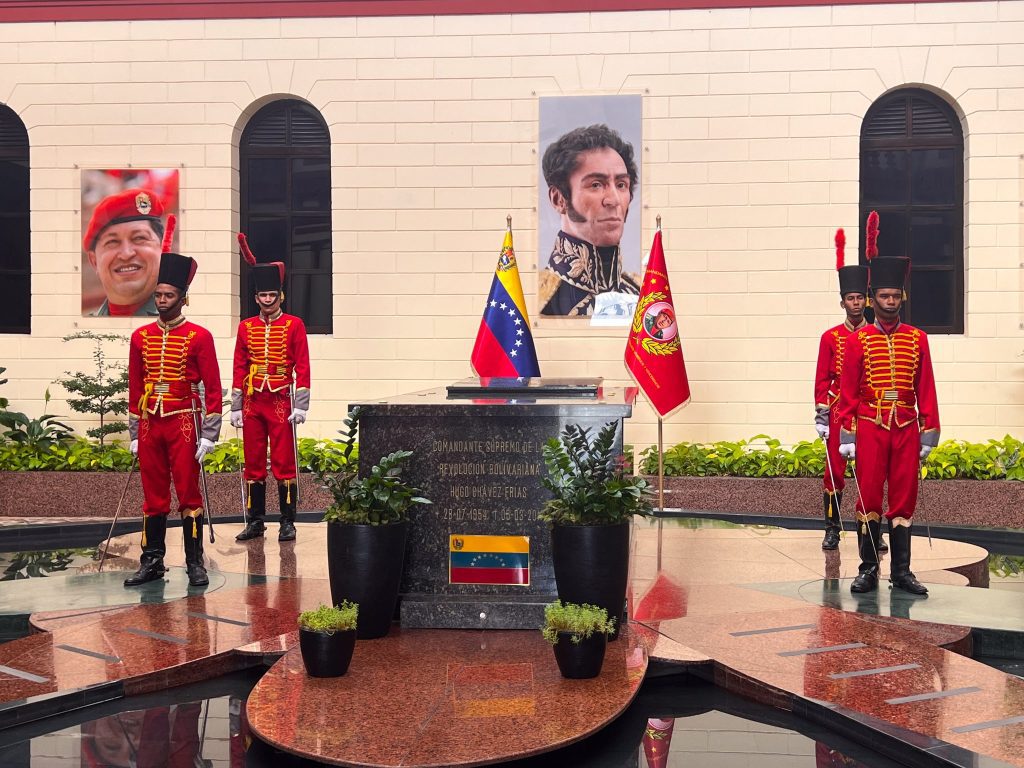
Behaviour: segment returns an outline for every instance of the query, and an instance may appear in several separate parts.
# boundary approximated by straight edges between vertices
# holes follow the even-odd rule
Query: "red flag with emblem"
[[[665,417],[690,401],[690,393],[677,320],[667,273],[660,229],[655,235],[625,351],[624,362],[630,373],[660,416]]]

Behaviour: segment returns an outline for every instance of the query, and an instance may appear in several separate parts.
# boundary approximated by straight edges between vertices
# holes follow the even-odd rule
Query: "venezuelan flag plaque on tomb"
[[[529,537],[508,535],[454,535],[449,538],[449,583],[454,584],[477,584],[530,586],[529,550]]]

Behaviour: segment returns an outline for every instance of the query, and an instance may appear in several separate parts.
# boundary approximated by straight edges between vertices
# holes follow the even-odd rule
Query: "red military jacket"
[[[202,422],[202,436],[215,442],[219,436],[221,416],[221,387],[219,369],[212,335],[204,328],[181,317],[168,324],[159,321],[145,325],[132,333],[129,351],[129,408],[131,435],[134,440],[139,419],[155,415],[163,416],[192,411],[199,408],[199,383],[203,383],[205,390],[205,416],[197,414]]]
[[[821,335],[815,376],[814,389],[815,409],[819,416],[826,415],[839,401],[839,385],[847,339],[856,331],[847,321],[830,329]]]
[[[307,336],[304,322],[300,318],[280,312],[267,322],[261,314],[244,320],[238,326],[234,356],[232,391],[232,410],[241,410],[242,396],[264,391],[275,392],[285,390],[294,382],[296,389],[293,407],[309,410],[310,366]]]
[[[927,335],[919,329],[899,321],[890,334],[886,334],[877,322],[861,329],[849,337],[841,375],[839,413],[845,443],[856,430],[858,420],[867,419],[887,429],[902,428],[917,420],[922,434],[922,442],[935,446],[938,441],[940,427],[935,382]]]

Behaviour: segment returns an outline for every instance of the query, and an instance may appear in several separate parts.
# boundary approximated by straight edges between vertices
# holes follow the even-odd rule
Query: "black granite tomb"
[[[472,380],[460,381],[450,393],[444,387],[362,404],[359,440],[360,464],[366,467],[391,451],[402,449],[414,451],[407,475],[434,503],[413,512],[401,589],[400,613],[402,626],[425,628],[538,628],[543,621],[543,606],[556,598],[548,525],[537,518],[549,495],[540,482],[545,473],[541,450],[547,440],[558,435],[567,423],[598,429],[610,421],[619,422],[618,449],[621,453],[622,420],[630,415],[636,388],[605,388],[596,380],[556,381],[561,393],[544,387],[544,379],[523,380],[521,397],[513,380]],[[528,584],[454,583],[465,577],[454,575],[449,566],[471,564],[454,553],[480,542],[498,542],[496,549],[508,552],[528,548]],[[483,564],[506,565],[523,561],[521,554],[507,556],[483,555]],[[508,570],[494,569],[486,572],[508,574]]]

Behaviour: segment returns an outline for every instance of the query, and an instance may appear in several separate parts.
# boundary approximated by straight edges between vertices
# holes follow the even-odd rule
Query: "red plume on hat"
[[[871,211],[868,216],[867,223],[865,256],[869,261],[877,257],[878,253],[877,243],[879,232],[879,216],[877,211]]]
[[[840,228],[836,231],[835,238],[836,262],[836,269],[839,270],[845,266],[845,249],[846,239],[844,230]]]
[[[237,239],[241,249],[242,255],[246,262],[251,266],[256,266],[257,262],[248,244],[246,234],[239,232],[237,236]]]
[[[162,253],[167,253],[171,251],[172,243],[176,227],[176,216],[170,214],[167,219],[166,226],[162,243]]]

